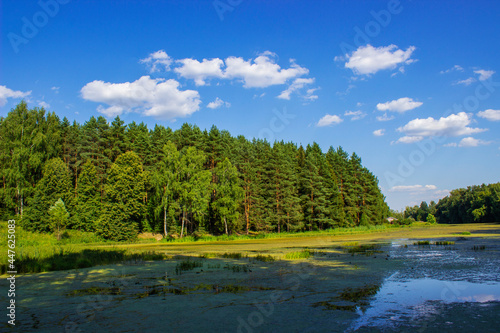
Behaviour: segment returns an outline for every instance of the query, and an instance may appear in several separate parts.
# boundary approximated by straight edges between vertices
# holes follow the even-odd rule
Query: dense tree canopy
[[[439,201],[437,204],[432,200],[429,205],[424,201],[419,206],[407,207],[403,215],[407,218],[412,218],[416,220],[423,221],[435,220],[439,223],[457,224],[464,223],[487,222],[496,222],[500,221],[500,183],[496,183],[487,185],[483,184],[452,190],[449,195]]]
[[[351,156],[341,148],[331,148],[324,154],[316,142],[304,147],[290,142],[269,142],[257,139],[249,140],[242,136],[232,137],[229,133],[214,126],[208,131],[202,130],[195,125],[183,124],[176,132],[157,124],[151,131],[144,123],[133,123],[126,125],[118,116],[110,123],[103,117],[92,117],[82,125],[37,108],[31,109],[23,101],[5,117],[0,119],[0,214],[3,219],[16,215],[21,216],[24,227],[36,231],[52,231],[49,209],[61,198],[70,217],[64,223],[67,228],[94,231],[107,238],[122,240],[134,238],[139,232],[149,231],[172,235],[183,235],[204,232],[215,234],[315,230],[337,227],[378,224],[388,216],[388,208],[378,186],[378,179],[361,164],[361,159],[354,152]],[[482,219],[487,219],[491,211],[479,205],[473,214]]]

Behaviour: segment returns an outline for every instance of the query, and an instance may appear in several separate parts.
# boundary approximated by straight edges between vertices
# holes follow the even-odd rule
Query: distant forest
[[[39,108],[29,109],[24,100],[0,120],[0,175],[2,182],[0,193],[0,218],[6,219],[16,216],[25,230],[51,233],[60,227],[95,232],[107,239],[126,240],[135,238],[138,233],[146,231],[178,236],[207,233],[218,234],[320,230],[337,227],[379,224],[389,215],[389,209],[379,188],[377,178],[361,164],[361,160],[354,152],[350,155],[341,148],[330,147],[325,154],[316,142],[305,147],[290,142],[269,142],[257,139],[249,140],[242,136],[232,137],[229,132],[213,126],[209,131],[185,123],[177,131],[157,124],[151,131],[144,123],[131,123],[127,125],[117,116],[111,124],[103,117],[92,117],[82,125]]]
[[[446,224],[485,222],[500,222],[500,183],[495,183],[487,185],[483,184],[452,190],[449,195],[442,199],[437,204],[431,200],[429,206],[425,201],[419,206],[407,207],[404,213],[404,217],[425,221],[429,213],[436,217],[438,223],[448,223]]]

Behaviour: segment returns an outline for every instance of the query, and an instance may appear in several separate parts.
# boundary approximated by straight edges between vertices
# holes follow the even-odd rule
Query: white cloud
[[[6,86],[0,85],[0,106],[4,106],[7,102],[8,97],[9,98],[23,98],[29,96],[31,93],[31,91],[24,92],[20,91],[15,91],[8,88]]]
[[[59,91],[60,87],[59,87],[53,86],[55,87],[51,87],[51,90],[55,91],[53,92],[57,94],[59,93]]]
[[[400,138],[394,143],[400,143],[409,144],[421,141],[423,140],[423,137],[421,136],[404,136]]]
[[[320,127],[328,126],[334,124],[338,124],[342,122],[343,121],[339,116],[335,115],[331,115],[327,114],[318,121],[317,126]]]
[[[379,47],[377,48],[370,45],[360,47],[350,55],[345,55],[345,59],[349,60],[345,64],[345,68],[349,68],[357,75],[366,75],[373,74],[381,70],[396,68],[398,65],[409,64],[416,61],[410,58],[416,47],[411,46],[405,51],[401,50],[395,45],[391,45],[384,47]],[[336,60],[343,59],[341,58],[336,58]]]
[[[200,62],[194,59],[185,59],[175,61],[183,65],[173,70],[182,77],[189,79],[193,79],[197,86],[202,86],[206,84],[205,80],[208,78],[223,78],[224,76],[221,68],[224,64],[223,60],[217,58],[209,60],[204,59]]]
[[[313,101],[317,99],[318,99],[318,95],[315,95],[314,92],[320,89],[319,87],[317,88],[312,88],[307,90],[305,95],[302,97],[307,101]]]
[[[355,111],[346,111],[344,114],[344,116],[348,116],[351,117],[351,121],[353,121],[361,119],[365,117],[366,115],[367,114],[359,110]]]
[[[388,116],[385,112],[383,116],[378,116],[375,118],[379,121],[389,121],[394,119],[396,117],[392,116]]]
[[[385,102],[387,103],[378,103],[376,108],[380,111],[392,111],[402,113],[416,108],[421,106],[424,103],[415,101],[411,98],[405,97],[396,100]]]
[[[467,137],[465,138],[464,138],[459,142],[458,147],[476,147],[480,145],[487,145],[491,143],[491,142],[484,141],[479,139],[476,139],[472,137]]]
[[[479,80],[482,81],[489,79],[495,72],[496,71],[488,70],[476,70],[473,72],[479,75]]]
[[[437,190],[437,186],[435,185],[400,185],[398,186],[394,186],[388,191],[395,192],[417,192],[430,191]]]
[[[49,109],[50,108],[50,104],[46,103],[48,102],[42,101],[37,101],[38,105],[41,107],[45,109]]]
[[[264,88],[269,86],[285,84],[289,80],[308,74],[309,70],[296,64],[294,60],[290,58],[290,68],[286,69],[280,67],[274,60],[275,54],[267,51],[253,59],[247,61],[240,57],[229,57],[225,60],[226,68],[224,74],[226,78],[241,80],[244,84],[244,88]]]
[[[383,136],[385,133],[384,134],[385,130],[386,129],[379,129],[374,131],[373,130],[373,135],[376,136]]]
[[[286,90],[282,91],[278,98],[288,100],[290,100],[290,96],[292,93],[301,89],[306,85],[308,85],[314,83],[314,78],[298,78],[293,81],[293,82]],[[308,93],[309,96],[313,96],[315,89],[310,89],[309,88]]]
[[[447,117],[442,117],[437,120],[431,117],[424,119],[415,119],[409,122],[405,126],[397,128],[397,131],[404,133],[408,136],[413,137],[445,136],[450,137],[468,135],[485,131],[486,129],[468,127],[472,120],[470,115],[464,112],[461,112],[457,114],[452,114]]]
[[[458,65],[454,65],[453,67],[447,70],[441,71],[440,70],[440,74],[443,74],[448,73],[454,71],[461,71],[461,72],[465,70],[460,66]]]
[[[490,121],[500,121],[500,110],[497,110],[489,109],[487,110],[478,112],[477,115],[482,118],[484,118]]]
[[[146,58],[140,60],[141,63],[145,63],[149,68],[151,73],[152,73],[160,71],[160,66],[161,68],[162,66],[165,71],[169,71],[170,69],[170,65],[171,65],[173,61],[171,57],[163,50],[160,50],[153,53],[152,53]]]
[[[476,79],[472,77],[468,77],[470,78],[462,80],[456,82],[455,85],[459,85],[459,84],[463,85],[468,86],[474,82],[476,82]]]
[[[222,106],[229,108],[232,105],[229,103],[224,101],[218,97],[214,100],[215,101],[209,103],[207,106],[208,108],[212,109],[216,109]]]
[[[80,90],[84,99],[109,105],[107,108],[99,105],[97,110],[109,117],[119,115],[125,112],[139,112],[147,116],[152,116],[159,119],[173,119],[177,117],[185,117],[199,110],[200,101],[198,92],[193,90],[187,90],[183,91],[179,90],[179,84],[176,80],[152,79],[148,76],[144,76],[134,82],[116,83],[111,83],[100,81],[94,81],[87,84]]]

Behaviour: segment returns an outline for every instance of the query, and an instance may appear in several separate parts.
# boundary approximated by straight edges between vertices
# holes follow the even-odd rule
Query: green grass
[[[153,260],[162,260],[167,257],[163,254],[157,253],[153,251],[146,251],[138,253],[130,252],[123,250],[109,250],[87,249],[72,251],[66,251],[62,248],[53,248],[39,253],[29,254],[18,252],[15,263],[15,267],[18,273],[34,273],[63,270],[86,268],[101,265],[106,265],[121,262],[139,262]],[[0,265],[0,271],[2,274],[6,273],[8,265],[5,262]]]
[[[435,241],[434,244],[435,245],[445,246],[449,245],[453,245],[456,243],[453,241]]]
[[[379,250],[381,247],[381,245],[375,244],[365,244],[357,245],[356,241],[356,245],[346,246],[344,250],[344,251],[353,255],[356,254],[363,254],[367,256],[370,256],[376,253],[381,253],[384,251]]]
[[[258,254],[258,255],[254,257],[254,259],[263,262],[274,262],[276,260],[273,256],[269,255],[265,256],[267,255]]]
[[[427,241],[418,241],[414,243],[414,245],[421,246],[429,246],[430,244],[430,242],[426,240]]]
[[[284,258],[287,259],[291,260],[304,259],[310,258],[312,255],[312,254],[309,249],[303,249],[305,250],[286,253]]]

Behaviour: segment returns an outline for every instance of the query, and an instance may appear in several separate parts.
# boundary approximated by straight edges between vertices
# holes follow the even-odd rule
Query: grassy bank
[[[351,241],[390,238],[455,237],[460,234],[469,237],[478,236],[479,229],[488,225],[430,225],[423,223],[415,223],[409,226],[384,225],[368,227],[340,228],[321,231],[315,231],[296,233],[275,233],[248,235],[212,236],[208,235],[199,237],[189,236],[182,239],[174,239],[157,241],[153,239],[140,239],[131,243],[120,243],[106,241],[91,233],[68,230],[62,240],[57,240],[54,235],[29,232],[19,227],[16,228],[16,260],[15,265],[18,273],[32,273],[80,268],[123,262],[133,262],[165,259],[167,251],[169,256],[187,254],[196,256],[211,252],[215,253],[220,252],[225,253],[229,250],[247,255],[252,252],[265,252],[272,248],[277,246],[297,248],[299,254],[290,256],[299,258],[306,255],[300,251],[304,248],[316,243],[318,239],[326,240]],[[5,254],[1,256],[0,269],[1,274],[6,273],[8,261],[6,241],[1,250]],[[7,227],[6,222],[0,222],[0,238],[7,240]]]

